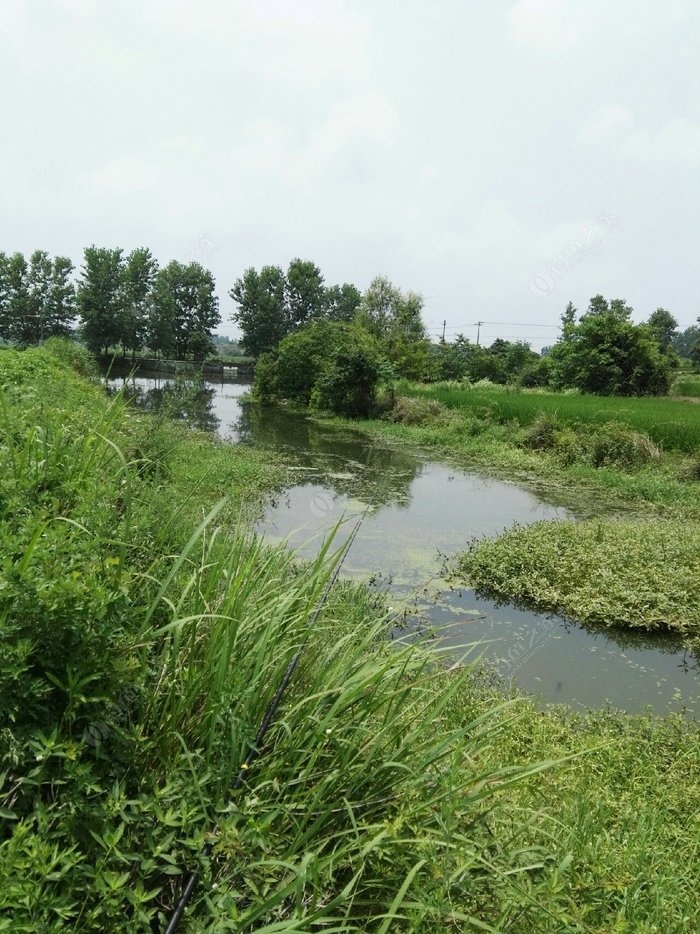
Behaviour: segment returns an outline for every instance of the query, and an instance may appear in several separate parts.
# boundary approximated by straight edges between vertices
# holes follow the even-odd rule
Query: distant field
[[[674,394],[681,396],[700,398],[700,376],[693,377],[688,375],[677,380],[673,387]]]
[[[254,358],[241,355],[222,354],[214,355],[211,359],[226,364],[224,365],[236,366],[249,365],[254,362]]]
[[[635,430],[647,433],[654,441],[665,449],[689,452],[700,449],[700,405],[669,397],[633,398],[620,398],[548,393],[511,392],[483,389],[433,387],[417,384],[402,384],[400,390],[403,394],[436,400],[451,408],[478,409],[489,408],[499,422],[517,421],[521,425],[529,425],[542,413],[556,417],[563,423],[571,425],[577,422],[596,423],[611,421],[623,422]]]

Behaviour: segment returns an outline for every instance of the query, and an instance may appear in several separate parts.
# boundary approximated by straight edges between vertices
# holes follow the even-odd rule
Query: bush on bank
[[[320,321],[311,324],[299,331],[284,338],[274,353],[263,354],[257,362],[254,391],[257,398],[264,402],[285,400],[304,406],[309,405],[338,414],[354,417],[366,417],[373,408],[380,382],[387,372],[388,365],[381,355],[375,340],[361,328],[345,324]]]

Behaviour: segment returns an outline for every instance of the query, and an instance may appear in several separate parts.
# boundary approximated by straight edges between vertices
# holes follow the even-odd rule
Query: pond
[[[267,509],[257,528],[271,541],[285,541],[306,557],[314,554],[324,533],[346,516],[348,535],[354,519],[368,510],[342,572],[388,592],[391,605],[406,617],[406,624],[426,629],[461,653],[461,646],[477,644],[471,655],[484,657],[497,675],[536,695],[543,702],[565,703],[581,709],[609,706],[632,713],[682,711],[693,716],[698,709],[697,661],[676,638],[587,628],[559,617],[533,613],[478,598],[471,589],[452,586],[447,573],[449,561],[473,536],[495,535],[513,524],[571,517],[566,508],[516,484],[453,468],[405,449],[378,442],[360,431],[323,425],[305,416],[283,410],[240,405],[240,397],[250,386],[242,383],[206,384],[195,394],[176,395],[169,380],[141,377],[128,381],[136,403],[151,409],[170,399],[170,410],[231,442],[255,445],[282,453],[289,469],[289,486]],[[123,385],[122,380],[110,380],[111,389]]]

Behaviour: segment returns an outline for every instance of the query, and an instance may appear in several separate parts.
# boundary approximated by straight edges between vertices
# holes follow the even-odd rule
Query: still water
[[[241,405],[240,396],[250,388],[243,383],[205,384],[201,392],[175,396],[170,381],[140,377],[128,383],[137,404],[156,409],[166,399],[181,417],[234,443],[251,444],[282,453],[288,466],[288,487],[267,509],[257,528],[271,541],[285,541],[306,557],[314,554],[324,533],[344,516],[348,535],[355,518],[368,510],[344,567],[344,573],[386,590],[396,612],[461,652],[461,646],[474,645],[471,656],[482,655],[497,675],[536,695],[543,702],[565,703],[581,709],[609,706],[631,712],[685,710],[691,717],[700,707],[696,657],[684,651],[678,639],[617,631],[587,629],[571,621],[496,604],[450,581],[449,561],[471,538],[497,534],[513,524],[571,517],[565,507],[515,484],[456,469],[374,440],[360,431],[323,426],[300,414]],[[122,380],[110,380],[111,389],[123,385]]]

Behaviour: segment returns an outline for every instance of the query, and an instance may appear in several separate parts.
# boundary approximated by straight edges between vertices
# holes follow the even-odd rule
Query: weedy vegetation
[[[448,408],[462,411],[466,414],[487,410],[492,420],[499,423],[514,423],[521,427],[530,425],[543,415],[556,417],[559,422],[578,431],[581,426],[596,428],[610,422],[622,423],[632,430],[646,435],[663,450],[690,453],[700,448],[700,409],[671,397],[606,397],[567,392],[554,392],[490,386],[484,389],[480,384],[469,385],[439,384],[432,386],[402,381],[397,388],[397,394],[435,400]]]

